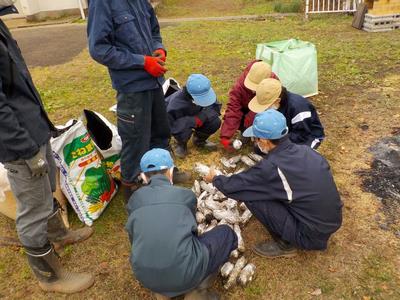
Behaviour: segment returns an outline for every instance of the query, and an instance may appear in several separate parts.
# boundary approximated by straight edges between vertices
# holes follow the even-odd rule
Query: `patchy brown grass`
[[[319,287],[322,291],[321,299],[399,299],[400,273],[400,242],[390,232],[382,231],[374,220],[380,204],[374,195],[362,191],[360,178],[356,174],[356,170],[368,168],[371,158],[367,148],[380,138],[389,135],[392,127],[398,127],[400,120],[400,30],[379,34],[369,34],[350,28],[351,17],[327,17],[305,22],[297,18],[269,19],[264,22],[214,22],[192,23],[164,29],[163,35],[169,50],[168,65],[170,75],[183,82],[191,72],[202,72],[209,76],[221,100],[226,102],[229,89],[245,64],[254,56],[255,44],[259,42],[296,37],[316,43],[319,52],[320,94],[312,99],[321,114],[321,119],[326,128],[327,138],[319,150],[329,160],[345,206],[343,227],[331,239],[328,250],[323,252],[303,252],[295,259],[267,260],[254,256],[249,250],[245,256],[258,267],[256,280],[245,288],[236,288],[225,293],[218,282],[216,286],[226,299],[310,299],[315,297],[309,294]],[[150,299],[152,295],[133,279],[128,261],[129,245],[123,228],[126,218],[121,196],[115,198],[99,220],[94,225],[96,233],[89,241],[70,247],[63,253],[63,262],[69,269],[90,271],[96,273],[96,282],[94,287],[80,294],[66,297],[73,299]],[[79,116],[83,107],[100,111],[113,120],[112,114],[106,111],[115,101],[106,69],[92,62],[85,51],[66,65],[32,69],[34,79],[42,94],[52,119],[60,124],[70,118]],[[30,272],[22,252],[9,248],[0,248],[0,297],[43,299],[66,298],[60,295],[42,293]],[[190,146],[190,155],[186,161],[177,160],[178,166],[189,169],[197,160],[208,164],[216,163],[223,152],[213,153],[198,152]],[[268,237],[260,224],[253,219],[243,232],[248,247]],[[0,216],[0,235],[15,236],[14,222]],[[73,228],[81,226],[76,217],[71,214]],[[366,123],[370,128],[366,132],[359,127]]]

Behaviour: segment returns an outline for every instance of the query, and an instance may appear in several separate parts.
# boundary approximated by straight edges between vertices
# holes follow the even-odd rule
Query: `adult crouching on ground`
[[[271,109],[257,115],[252,126],[244,132],[244,136],[254,138],[261,152],[266,154],[262,161],[245,172],[228,177],[224,176],[216,176],[212,170],[205,179],[212,184],[227,197],[237,200],[243,201],[256,218],[261,222],[274,240],[260,243],[253,248],[256,254],[266,257],[290,257],[296,255],[297,249],[312,250],[325,250],[330,236],[340,228],[342,221],[342,203],[339,195],[327,161],[319,153],[307,146],[292,143],[288,137],[288,130],[285,117],[278,111]]]

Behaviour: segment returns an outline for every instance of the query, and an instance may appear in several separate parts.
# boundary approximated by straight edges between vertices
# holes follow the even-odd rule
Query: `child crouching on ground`
[[[174,164],[169,152],[163,149],[153,149],[144,154],[140,163],[142,172],[141,176],[147,185],[137,190],[131,197],[128,204],[128,220],[126,226],[132,247],[130,262],[136,278],[141,284],[155,293],[158,300],[185,294],[185,299],[220,299],[217,295],[207,290],[212,282],[213,275],[217,274],[220,268],[229,258],[230,252],[237,248],[237,236],[229,226],[221,225],[200,236],[197,235],[197,226],[195,215],[197,200],[195,195],[190,189],[173,186],[173,172]]]

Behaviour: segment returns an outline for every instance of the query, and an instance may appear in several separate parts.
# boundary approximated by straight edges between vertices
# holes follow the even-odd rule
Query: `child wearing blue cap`
[[[207,149],[212,151],[217,149],[216,144],[209,142],[207,139],[219,129],[221,124],[220,115],[221,105],[218,101],[215,93],[211,86],[210,80],[205,76],[201,74],[193,74],[189,76],[186,85],[183,89],[174,93],[166,98],[167,106],[167,112],[172,134],[176,140],[177,144],[174,150],[175,155],[180,158],[184,158],[187,154],[187,144],[193,133],[193,142],[194,146]]]
[[[285,116],[274,108],[256,115],[253,125],[246,130],[243,135],[254,139],[261,152],[265,153],[264,159],[259,163],[245,172],[230,176],[215,176],[213,171],[204,179],[211,183],[228,198],[243,201],[256,218],[261,222],[272,236],[273,240],[257,244],[253,249],[256,254],[265,257],[290,257],[296,255],[297,249],[314,250],[326,250],[329,237],[340,228],[342,221],[342,203],[327,161],[317,152],[307,145],[294,144],[289,138],[288,129]]]
[[[217,295],[207,290],[219,269],[229,258],[230,252],[237,248],[237,236],[229,226],[224,225],[218,226],[200,236],[197,235],[197,225],[195,217],[197,202],[196,196],[190,189],[173,186],[173,172],[174,164],[169,152],[163,149],[153,149],[144,154],[140,162],[142,178],[147,184],[133,193],[128,204],[128,220],[126,226],[132,247],[130,262],[136,278],[141,284],[155,293],[158,300],[185,294],[185,299],[218,299]]]

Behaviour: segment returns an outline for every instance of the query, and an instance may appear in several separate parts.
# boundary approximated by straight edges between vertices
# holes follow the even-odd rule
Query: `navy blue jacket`
[[[154,89],[160,87],[164,81],[163,77],[156,78],[149,74],[144,69],[144,56],[151,56],[154,50],[163,48],[159,25],[153,9],[148,0],[91,0],[89,7],[88,30],[89,50],[92,57],[98,62],[108,67],[113,84],[113,88],[122,93],[131,93]]]
[[[8,162],[20,159],[28,159],[32,157],[39,151],[40,147],[48,142],[55,128],[48,118],[39,94],[35,87],[28,69],[23,58],[19,47],[4,23],[0,19],[0,162]],[[0,10],[0,15],[17,12],[15,8],[11,6]]]
[[[298,221],[304,225],[308,233],[330,234],[334,232],[342,225],[342,203],[327,161],[319,153],[307,146],[294,144],[287,137],[258,164],[244,172],[230,177],[218,176],[214,178],[213,183],[223,194],[230,198],[240,201],[278,201],[284,203],[289,211]]]
[[[156,175],[151,177],[151,182],[138,190],[132,195],[128,205],[128,220],[126,226],[132,246],[131,263],[136,278],[147,288],[155,292],[171,297],[183,294],[199,285],[206,275],[209,259],[208,248],[197,239],[197,226],[195,215],[197,200],[193,192],[185,188],[172,186],[167,177],[163,175]]]
[[[313,147],[318,144],[325,136],[323,127],[320,121],[315,108],[307,99],[301,96],[290,92],[284,89],[282,93],[280,106],[279,110],[286,118],[289,130],[289,136],[292,142],[299,144],[303,144]]]
[[[191,95],[187,91],[186,86],[183,89],[174,93],[166,98],[167,108],[168,117],[171,129],[172,134],[174,135],[188,128],[195,128],[196,123],[194,117],[202,113],[206,114],[209,121],[215,118],[219,118],[221,109],[221,103],[217,101],[209,107],[202,107],[195,104]]]

